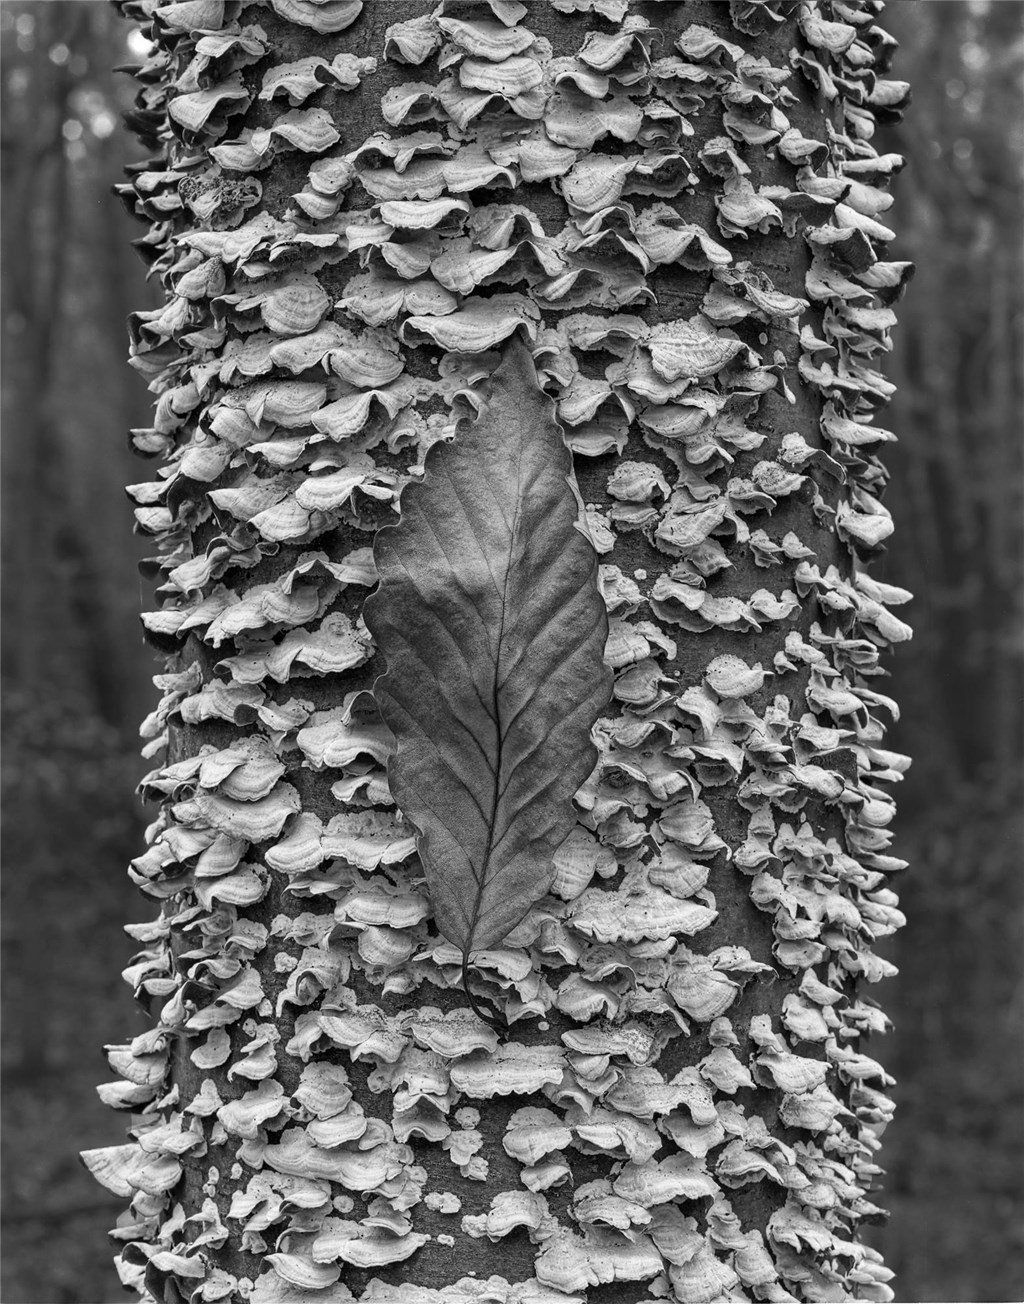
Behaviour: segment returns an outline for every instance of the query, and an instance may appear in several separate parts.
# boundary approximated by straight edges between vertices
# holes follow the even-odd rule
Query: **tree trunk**
[[[131,1199],[118,1270],[146,1299],[478,1303],[892,1299],[878,1254],[862,1244],[890,1078],[857,1045],[886,1019],[857,989],[889,970],[869,947],[897,926],[885,789],[907,763],[882,747],[879,651],[909,632],[884,606],[908,596],[863,574],[890,529],[871,418],[889,391],[876,368],[909,267],[883,258],[885,181],[899,161],[872,150],[873,113],[895,113],[906,87],[882,79],[891,51],[872,3],[643,3],[603,0],[372,5],[356,0],[121,2],[152,40],[135,126],[161,153],[125,193],[151,227],[141,246],[168,290],[167,308],[135,318],[133,358],[159,396],[154,429],[135,433],[140,450],[168,458],[162,480],[135,488],[140,527],[160,542],[161,607],[144,624],[170,660],[146,734],[157,768],[143,788],[164,803],[132,876],[163,905],[160,921],[133,929],[144,949],[127,975],[153,1009],[154,1030],[109,1054],[125,1081],[101,1089],[110,1103],[138,1111],[129,1145],[86,1154],[99,1179]],[[384,668],[359,613],[375,578],[370,545],[433,444],[456,433],[457,391],[485,386],[515,337],[527,342],[572,451],[609,616],[614,692],[593,731],[599,765],[575,797],[578,824],[555,856],[552,888],[499,945],[474,955],[469,991],[504,1017],[493,1030],[470,1010],[455,947],[437,932],[412,829],[394,809],[383,768],[391,744],[368,691]]]

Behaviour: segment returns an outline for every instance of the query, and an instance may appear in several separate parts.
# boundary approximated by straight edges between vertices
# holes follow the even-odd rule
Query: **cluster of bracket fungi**
[[[119,1080],[100,1089],[104,1101],[133,1113],[130,1142],[86,1153],[97,1179],[132,1202],[116,1229],[121,1280],[149,1300],[435,1304],[582,1304],[589,1300],[888,1300],[890,1274],[856,1229],[872,1216],[879,1128],[890,1118],[886,1072],[858,1046],[887,1020],[861,989],[892,970],[870,947],[899,925],[887,826],[904,758],[884,748],[879,653],[910,633],[888,609],[909,595],[864,573],[891,528],[877,448],[893,436],[871,422],[891,390],[877,368],[909,266],[886,260],[886,181],[901,161],[872,147],[874,122],[899,113],[907,87],[883,77],[892,52],[875,0],[642,3],[629,0],[443,0],[435,7],[342,0],[120,0],[151,42],[132,126],[157,153],[122,191],[149,231],[137,244],[166,290],[165,306],[132,319],[132,359],[158,394],[153,428],[133,432],[139,451],[166,459],[157,479],[132,488],[140,531],[156,540],[159,608],[143,618],[151,641],[171,658],[144,733],[155,768],[142,787],[162,805],[131,875],[162,911],[129,931],[142,947],[126,975],[153,1014],[152,1029],[107,1052]],[[574,454],[609,614],[614,697],[594,732],[600,763],[577,796],[578,824],[557,855],[551,892],[497,948],[476,955],[473,988],[506,1016],[502,1038],[465,1007],[457,951],[435,932],[410,829],[387,791],[388,738],[368,689],[380,668],[359,607],[375,582],[371,541],[435,440],[452,437],[454,395],[488,376],[513,333],[527,342]]]

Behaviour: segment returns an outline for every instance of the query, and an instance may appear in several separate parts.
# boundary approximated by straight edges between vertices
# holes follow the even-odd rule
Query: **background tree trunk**
[[[134,285],[118,300],[117,271],[138,264],[128,242],[137,232],[130,217],[116,213],[109,192],[129,156],[119,131],[112,64],[125,24],[108,5],[7,3],[0,10],[0,109],[3,193],[0,286],[2,385],[2,666],[0,670],[3,727],[2,786],[4,861],[2,884],[3,1099],[5,1111],[2,1174],[5,1247],[0,1298],[25,1299],[83,1298],[92,1244],[104,1250],[99,1234],[116,1215],[116,1204],[81,1172],[74,1150],[109,1138],[109,1114],[95,1101],[93,1052],[114,1026],[144,1025],[118,975],[133,951],[121,928],[132,907],[133,888],[115,867],[137,851],[144,823],[133,808],[132,788],[144,770],[137,757],[137,720],[152,702],[149,675],[139,652],[137,551],[109,505],[123,498],[123,484],[137,464],[121,431],[151,407],[145,386],[124,369],[124,317],[145,299],[145,288]],[[95,1233],[76,1238],[59,1257],[41,1250],[56,1219],[80,1232],[89,1207],[97,1212]],[[76,955],[74,982],[47,956]],[[85,938],[96,961],[81,957]],[[96,383],[103,375],[126,382]]]
[[[1024,118],[1024,5],[991,5],[984,12],[942,0],[937,4],[890,7],[886,23],[901,43],[900,70],[915,89],[914,111],[879,133],[878,148],[905,154],[895,256],[917,258],[920,269],[901,312],[898,344],[885,370],[897,387],[889,422],[901,437],[886,458],[893,480],[887,503],[900,526],[879,575],[897,577],[914,592],[914,642],[894,663],[891,690],[902,708],[892,745],[914,756],[894,826],[901,852],[915,866],[900,897],[913,924],[885,949],[901,971],[886,993],[886,1007],[897,1028],[886,1062],[896,1077],[899,1126],[886,1136],[886,1260],[908,1298],[1012,1299],[1023,1292],[1019,1249],[997,1249],[1001,1209],[1019,1223],[1020,1175],[1024,1174],[1023,1043],[1016,1033],[1024,1013],[1024,986],[1019,959],[1024,953],[1024,884],[1018,869],[1024,837],[1024,672],[1024,512],[1024,445],[1019,430],[1024,401],[1024,249],[1018,237],[1024,205],[1024,139],[1019,131],[1003,135],[1000,124]],[[971,1262],[1005,1264],[983,1282],[970,1280]],[[922,1231],[937,1214],[956,1234],[936,1239]],[[978,1145],[993,1162],[965,1162],[965,1151]],[[952,284],[959,286],[954,310],[946,300]],[[953,1174],[978,1171],[978,1183]],[[935,1131],[935,1144],[917,1139]]]
[[[140,450],[169,459],[162,480],[135,488],[140,528],[160,542],[161,607],[144,622],[170,660],[147,736],[157,768],[143,787],[164,802],[133,876],[164,904],[130,976],[155,1015],[152,1031],[113,1051],[109,1102],[141,1112],[130,1143],[85,1155],[101,1182],[133,1200],[119,1233],[121,1279],[152,1299],[532,1301],[893,1298],[877,1253],[862,1244],[889,1078],[857,1045],[886,1019],[857,989],[888,972],[870,945],[897,926],[885,787],[907,763],[882,745],[879,651],[909,632],[885,607],[908,596],[863,574],[890,530],[872,417],[891,389],[876,371],[908,265],[884,260],[885,181],[899,161],[871,148],[873,115],[897,112],[906,87],[882,79],[891,50],[872,4],[452,3],[425,17],[416,4],[125,0],[152,40],[135,125],[161,154],[129,190],[168,304],[135,317],[133,359],[160,396],[153,428],[135,433]],[[412,839],[385,790],[386,740],[366,691],[382,668],[358,614],[373,577],[368,545],[434,441],[454,433],[453,394],[489,375],[513,333],[526,338],[565,428],[602,569],[615,697],[595,731],[600,764],[578,795],[579,825],[557,857],[553,891],[497,949],[477,956],[473,985],[510,1023],[500,1038],[468,1010],[455,952],[434,930]]]

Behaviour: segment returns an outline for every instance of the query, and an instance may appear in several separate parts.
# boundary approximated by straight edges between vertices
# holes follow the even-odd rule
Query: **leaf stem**
[[[462,957],[462,984],[464,992],[474,1013],[500,1037],[510,1027],[506,1019],[501,1026],[496,1022],[494,1017],[481,1009],[469,987],[468,976],[470,950],[464,949]]]

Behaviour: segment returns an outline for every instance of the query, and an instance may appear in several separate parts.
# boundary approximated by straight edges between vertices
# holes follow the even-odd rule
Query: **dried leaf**
[[[399,806],[415,827],[439,930],[469,959],[470,952],[498,944],[547,891],[553,878],[553,856],[574,825],[570,799],[595,763],[589,730],[610,694],[610,675],[601,661],[607,627],[593,547],[577,527],[578,502],[568,453],[526,347],[516,340],[507,345],[479,417],[461,427],[454,443],[435,445],[427,459],[425,482],[409,486],[403,497],[401,524],[379,531],[374,551],[382,587],[366,603],[366,619],[389,667],[373,690],[397,742],[389,767],[389,783]]]

